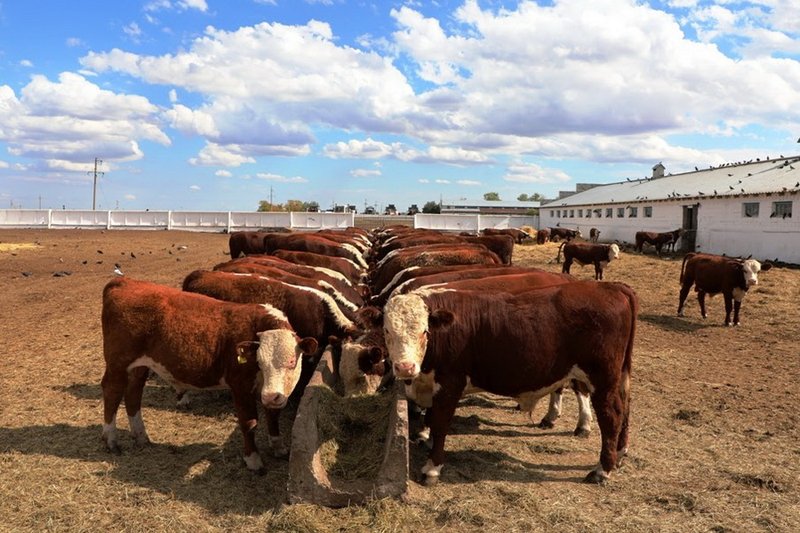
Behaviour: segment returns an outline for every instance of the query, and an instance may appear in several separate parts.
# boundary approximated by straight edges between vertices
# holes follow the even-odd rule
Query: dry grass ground
[[[1,327],[3,353],[0,370],[0,531],[223,531],[602,531],[647,532],[800,531],[800,441],[798,427],[800,359],[800,270],[776,269],[762,275],[761,284],[746,297],[740,328],[724,328],[722,298],[711,299],[709,320],[702,320],[692,295],[684,318],[675,318],[680,260],[628,254],[610,266],[605,278],[630,283],[642,300],[635,350],[630,455],[624,467],[603,488],[579,482],[599,459],[598,429],[586,440],[570,436],[577,417],[574,398],[565,396],[564,415],[553,430],[534,429],[508,400],[480,394],[463,400],[447,443],[446,463],[440,485],[428,489],[412,482],[405,501],[387,500],[335,510],[308,505],[285,505],[288,462],[263,455],[269,472],[261,478],[246,471],[240,458],[241,440],[226,392],[196,393],[190,410],[177,410],[171,390],[154,381],[145,389],[144,418],[154,445],[138,450],[127,437],[127,418],[120,414],[122,456],[108,455],[100,442],[102,402],[99,383],[103,370],[100,323],[101,292],[117,262],[127,275],[176,287],[192,269],[207,268],[225,259],[227,235],[158,231],[0,230],[0,288],[4,297]],[[556,245],[517,247],[515,263],[555,270]],[[413,449],[412,470],[417,473],[424,459],[423,450]],[[587,280],[594,276],[592,267],[574,267],[572,273]],[[259,443],[267,450],[265,431],[259,432]],[[542,417],[545,406],[540,404],[534,416]]]

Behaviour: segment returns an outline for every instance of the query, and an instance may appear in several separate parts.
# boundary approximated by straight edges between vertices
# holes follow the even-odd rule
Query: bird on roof
[[[800,182],[797,182],[794,187],[800,187]]]
[[[734,190],[734,187],[733,186],[729,186],[729,190]]]
[[[716,188],[713,192],[714,195],[716,196],[718,194]]]
[[[742,188],[741,187],[741,192],[743,193],[746,191]]]
[[[794,167],[791,165],[789,165],[789,168],[793,170],[794,170]]]
[[[702,191],[698,191],[698,193],[700,196],[704,196],[705,195]]]
[[[699,170],[697,166],[694,167],[696,172],[697,171]]]

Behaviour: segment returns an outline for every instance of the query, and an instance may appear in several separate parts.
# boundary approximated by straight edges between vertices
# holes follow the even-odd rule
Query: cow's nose
[[[414,377],[415,375],[415,367],[416,365],[412,362],[398,362],[394,364],[394,371],[395,375],[401,378]]]
[[[262,393],[261,398],[262,403],[265,407],[274,408],[280,408],[284,407],[287,402],[287,397],[281,393],[277,392],[271,392],[267,393]]]

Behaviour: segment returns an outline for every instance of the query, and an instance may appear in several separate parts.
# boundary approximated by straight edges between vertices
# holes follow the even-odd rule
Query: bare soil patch
[[[565,395],[564,414],[553,430],[538,430],[506,399],[483,394],[463,399],[454,421],[440,485],[428,488],[413,483],[404,501],[387,499],[336,510],[309,505],[286,505],[288,462],[262,453],[269,473],[260,478],[245,470],[241,458],[241,439],[227,392],[196,393],[188,410],[176,408],[173,391],[156,380],[149,383],[144,394],[144,418],[154,445],[138,450],[126,434],[127,419],[120,410],[122,456],[105,453],[101,442],[102,398],[99,384],[103,369],[100,323],[101,291],[116,267],[129,276],[178,287],[187,273],[226,260],[227,235],[171,231],[5,230],[0,231],[0,288],[5,296],[0,330],[4,352],[0,369],[0,530],[253,531],[661,531],[800,531],[800,435],[798,429],[800,358],[800,270],[777,268],[765,273],[743,303],[741,327],[725,328],[722,297],[709,300],[709,320],[700,319],[696,300],[691,294],[684,319],[676,317],[680,258],[626,253],[607,268],[606,279],[626,282],[640,294],[641,306],[634,357],[630,456],[605,487],[588,486],[579,481],[599,460],[599,429],[586,440],[571,436],[578,410],[574,398]],[[517,246],[514,263],[556,271],[556,244]],[[411,470],[415,475],[424,462],[425,450],[413,448]],[[573,275],[591,280],[594,268],[574,266]],[[257,436],[263,452],[269,450],[264,426]],[[284,435],[290,436],[291,413],[286,413]],[[538,421],[547,406],[539,405],[533,417]]]

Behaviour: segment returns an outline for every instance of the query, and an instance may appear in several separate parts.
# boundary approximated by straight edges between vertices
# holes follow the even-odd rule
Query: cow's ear
[[[328,344],[334,347],[335,348],[340,348],[343,340],[337,336],[331,334],[328,338]]]
[[[358,287],[357,291],[364,300],[368,300],[371,296],[371,291],[369,286],[365,284],[359,284]]]
[[[769,262],[766,262],[761,265],[761,271],[766,271],[770,270],[773,266],[773,264]]]
[[[369,349],[369,358],[371,363],[376,364],[382,361],[385,357],[385,352],[380,346],[374,346]]]
[[[383,314],[380,308],[373,306],[365,306],[357,312],[357,319],[364,327],[381,328],[383,324]]]
[[[315,338],[311,337],[307,337],[300,340],[298,344],[299,349],[305,354],[308,355],[314,354],[318,349],[318,342]]]
[[[447,327],[453,323],[455,319],[454,315],[451,311],[442,309],[438,309],[433,311],[429,314],[429,325],[431,329]]]

